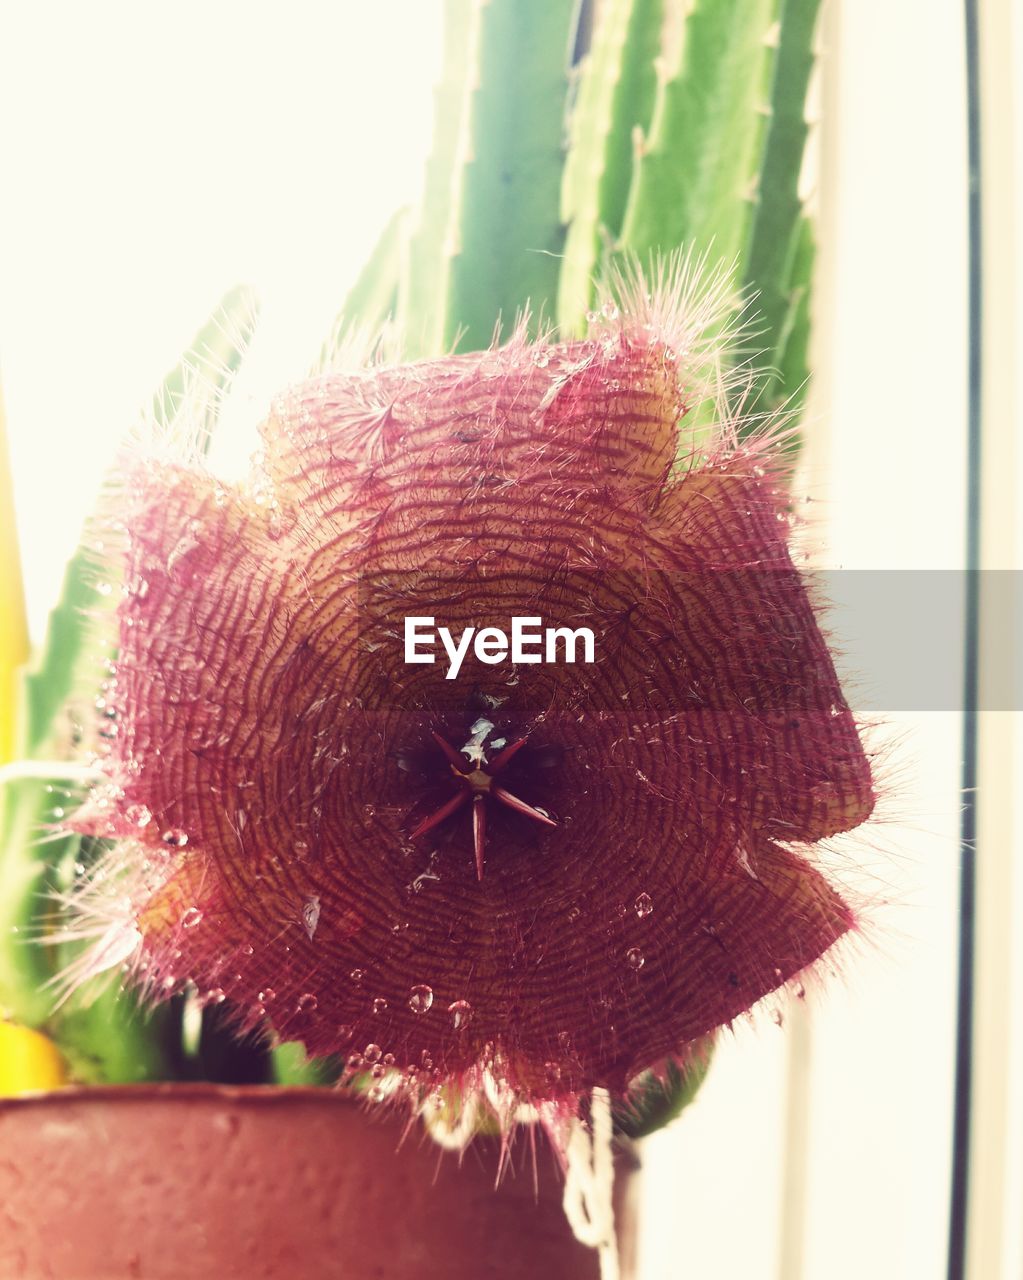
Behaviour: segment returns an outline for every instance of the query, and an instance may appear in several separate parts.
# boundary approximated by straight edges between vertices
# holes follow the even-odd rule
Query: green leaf
[[[274,1081],[280,1085],[322,1086],[334,1086],[339,1078],[342,1066],[341,1061],[335,1057],[309,1058],[301,1042],[286,1042],[278,1045],[271,1051],[271,1057]]]
[[[398,318],[409,358],[443,354],[450,266],[450,243],[463,174],[463,123],[468,111],[479,24],[479,0],[444,0],[444,44],[441,76],[434,94],[434,117],[432,149],[426,164],[423,188],[416,224],[410,239],[408,267],[398,293]]]
[[[814,60],[813,41],[820,0],[783,0],[770,104],[771,108],[755,198],[750,217],[741,277],[745,295],[754,299],[765,350],[763,359],[772,369],[761,385],[758,409],[773,409],[787,396],[800,392],[808,375],[806,357],[809,323],[809,293],[813,262],[813,236],[797,190],[808,129],[805,118],[805,100]]]
[[[499,318],[507,328],[529,301],[535,318],[543,311],[553,314],[564,234],[559,207],[563,142],[562,132],[568,84],[566,63],[574,0],[448,0],[444,68],[437,96],[436,142],[427,170],[421,213],[411,241],[408,278],[399,298],[399,314],[410,355],[439,355],[458,344],[464,351],[487,347]]]
[[[73,1082],[81,1084],[132,1084],[167,1079],[171,1074],[169,1057],[165,1049],[167,1027],[171,1020],[169,1010],[164,1006],[151,1010],[141,1008],[133,992],[122,990],[116,982],[111,982],[87,1004],[73,1003],[50,1019],[47,1028],[67,1060]]]
[[[28,1026],[44,1028],[84,1079],[126,1080],[153,1078],[164,1058],[152,1034],[160,1016],[146,1023],[131,998],[119,999],[109,991],[74,997],[56,1011],[56,994],[45,984],[74,956],[73,944],[48,945],[45,938],[60,926],[54,894],[68,890],[83,845],[78,835],[60,835],[59,820],[81,800],[81,783],[74,779],[74,767],[84,754],[83,742],[98,720],[96,704],[111,656],[108,622],[118,591],[96,531],[88,524],[82,541],[68,565],[59,602],[50,615],[44,646],[23,677],[22,718],[18,736],[18,758],[0,792],[0,1013]],[[158,427],[177,431],[182,423],[192,445],[206,449],[224,395],[239,365],[255,322],[256,304],[247,288],[230,290],[153,398],[152,411]]]
[[[357,332],[376,338],[387,321],[395,316],[398,303],[398,288],[408,229],[409,210],[403,206],[392,216],[380,236],[369,258],[347,295],[330,335],[321,352],[318,367],[322,369],[330,367],[337,352],[347,336]]]
[[[252,289],[239,285],[227,292],[178,364],[168,373],[153,399],[152,412],[157,425],[170,427],[182,419],[198,451],[206,454],[219,416],[220,406],[241,363],[254,331],[258,315],[258,303]]]
[[[491,341],[498,319],[508,328],[529,302],[535,323],[541,314],[554,315],[564,231],[560,216],[560,191],[563,157],[563,132],[568,84],[566,64],[575,0],[491,0],[481,6],[477,89],[472,94],[469,116],[470,151],[456,223],[457,249],[452,262],[446,340],[468,350],[485,348]]]
[[[788,306],[778,345],[777,378],[765,388],[765,398],[769,407],[778,403],[777,396],[782,395],[789,410],[798,410],[805,399],[810,374],[809,359],[811,282],[816,253],[812,222],[805,216],[800,219],[788,288]]]
[[[614,1106],[615,1129],[633,1140],[645,1137],[669,1124],[694,1100],[708,1072],[712,1054],[712,1042],[708,1039],[697,1053],[683,1066],[669,1060],[661,1072],[648,1072],[632,1084],[626,1099]]]
[[[688,17],[678,52],[666,51],[668,71],[659,89],[650,135],[642,149],[628,201],[621,241],[644,261],[652,254],[665,255],[678,246],[728,263],[742,250],[751,182],[757,170],[760,132],[757,116],[763,105],[763,85],[772,54],[765,43],[779,0],[697,0]]]
[[[50,1013],[55,998],[41,987],[54,973],[55,956],[42,940],[52,906],[48,895],[60,886],[60,869],[73,859],[80,841],[76,835],[52,839],[53,828],[61,813],[73,809],[80,799],[80,787],[63,779],[69,765],[81,755],[80,744],[95,715],[93,704],[103,677],[104,650],[95,633],[95,616],[106,599],[96,591],[96,554],[83,542],[67,567],[60,604],[51,612],[44,644],[37,661],[23,675],[24,720],[19,732],[19,759],[34,763],[53,762],[53,776],[18,776],[3,785],[0,827],[0,1008],[26,1025],[39,1027]]]
[[[602,8],[590,50],[578,70],[578,86],[570,122],[570,148],[565,167],[562,189],[562,217],[568,228],[559,282],[558,320],[563,332],[580,333],[593,297],[593,281],[601,258],[620,233],[632,172],[636,130],[648,131],[656,94],[655,58],[659,55],[664,0],[608,0]]]

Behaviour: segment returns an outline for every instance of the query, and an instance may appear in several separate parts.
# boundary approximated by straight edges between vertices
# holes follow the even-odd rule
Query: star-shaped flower
[[[637,284],[577,342],[514,340],[487,352],[313,379],[280,395],[262,428],[263,452],[245,484],[223,484],[196,460],[136,455],[126,464],[121,511],[125,596],[118,612],[117,669],[108,700],[118,715],[105,786],[79,816],[77,825],[117,839],[116,863],[133,866],[124,924],[139,939],[130,971],[156,997],[195,983],[203,999],[231,1002],[243,1027],[263,1025],[319,1054],[349,1054],[353,1071],[382,1066],[415,1085],[495,1079],[518,1100],[568,1103],[597,1085],[621,1092],[638,1072],[676,1056],[805,970],[856,925],[852,910],[819,863],[818,843],[865,820],[873,805],[870,769],[803,584],[790,559],[784,449],[769,429],[744,438],[724,396],[712,425],[679,435],[707,357],[703,315],[681,289],[647,293]],[[512,663],[469,652],[454,680],[437,664],[405,662],[403,621],[429,615],[456,633],[538,615],[549,626],[593,630],[595,661]]]

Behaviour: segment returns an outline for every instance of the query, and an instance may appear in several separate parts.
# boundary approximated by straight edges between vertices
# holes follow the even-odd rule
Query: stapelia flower
[[[744,440],[726,406],[679,451],[679,420],[698,397],[697,370],[707,367],[706,310],[671,282],[649,297],[640,282],[621,289],[580,342],[513,340],[487,352],[313,379],[280,395],[262,429],[263,451],[247,483],[223,485],[196,460],[133,455],[120,492],[125,593],[117,615],[117,668],[107,696],[119,726],[103,766],[108,780],[79,815],[78,826],[115,839],[123,895],[129,971],[156,998],[195,984],[203,1000],[231,1002],[241,1023],[304,1042],[311,1054],[345,1053],[354,1073],[372,1064],[415,1086],[495,1084],[517,1102],[571,1106],[590,1088],[623,1092],[637,1073],[675,1057],[803,972],[856,925],[853,910],[819,866],[819,843],[864,821],[873,806],[870,769],[801,579],[790,561],[783,444],[767,428]],[[466,626],[508,629],[515,616],[594,633],[594,660],[558,661],[513,665],[470,649],[453,680],[446,661],[406,663],[404,620],[431,617],[457,639]]]

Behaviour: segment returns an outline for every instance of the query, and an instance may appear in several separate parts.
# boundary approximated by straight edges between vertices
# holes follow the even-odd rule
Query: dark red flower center
[[[471,727],[469,741],[457,750],[443,734],[433,730],[431,736],[447,762],[455,792],[420,820],[411,832],[411,839],[419,838],[451,817],[471,802],[473,842],[478,880],[483,880],[486,847],[487,801],[491,800],[522,816],[552,828],[558,824],[545,810],[526,801],[495,780],[528,742],[525,735],[510,739],[496,737],[488,750],[485,743],[494,726],[488,720],[480,719]]]

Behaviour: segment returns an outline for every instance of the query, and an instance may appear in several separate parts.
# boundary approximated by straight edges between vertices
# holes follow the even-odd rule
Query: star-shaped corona
[[[482,881],[484,873],[486,838],[486,802],[488,798],[529,819],[551,827],[558,825],[545,811],[527,803],[494,780],[526,743],[526,738],[520,738],[500,748],[491,760],[479,749],[472,755],[460,753],[439,733],[433,732],[432,736],[450,765],[456,792],[451,798],[417,824],[411,834],[413,839],[420,837],[456,813],[471,801],[474,856],[478,879]]]

